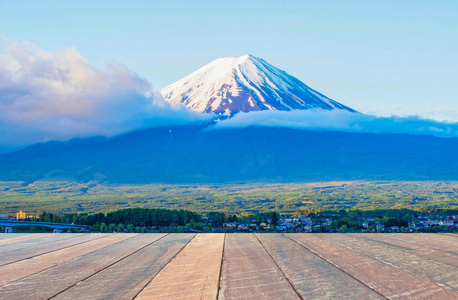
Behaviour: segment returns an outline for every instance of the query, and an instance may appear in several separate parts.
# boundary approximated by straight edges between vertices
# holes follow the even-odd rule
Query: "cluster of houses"
[[[294,217],[284,216],[280,216],[280,217],[276,225],[272,224],[272,219],[267,219],[259,224],[247,222],[248,223],[229,222],[223,223],[223,229],[219,228],[213,228],[212,231],[215,232],[223,231],[225,227],[226,228],[232,228],[236,231],[242,232],[249,231],[277,231],[300,232],[312,232],[312,227],[315,223],[312,222],[310,218],[306,216]],[[332,221],[328,220],[322,225],[330,225]]]
[[[439,225],[442,226],[446,226],[449,228],[458,228],[458,216],[451,216],[451,218],[442,219],[438,220],[419,220],[419,221],[412,224],[413,229],[414,228],[424,228],[431,227]]]
[[[229,222],[223,223],[223,228],[212,228],[212,232],[222,232],[228,229],[239,232],[269,231],[292,232],[314,232],[321,228],[321,231],[329,232],[333,232],[333,226],[331,226],[335,220],[324,218],[319,221],[312,221],[309,217],[305,216],[295,217],[281,215],[276,225],[272,224],[272,220],[268,219],[260,223],[252,221],[250,222]],[[451,230],[458,229],[458,215],[453,215],[443,219],[431,219],[427,217],[415,219],[408,227],[390,226],[386,226],[381,222],[374,221],[374,218],[368,218],[358,224],[359,226],[358,230],[362,232],[412,232],[428,228],[432,228],[436,226],[441,226],[442,229],[446,228]]]

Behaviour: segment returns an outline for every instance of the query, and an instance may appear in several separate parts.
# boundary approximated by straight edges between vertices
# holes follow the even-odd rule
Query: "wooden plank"
[[[398,234],[367,234],[361,237],[365,239],[376,241],[385,245],[390,246],[395,246],[401,249],[417,253],[419,255],[425,258],[439,262],[451,266],[458,267],[458,259],[457,254],[452,251],[449,251],[440,249],[441,243],[437,243],[437,247],[423,243],[420,241],[414,241],[414,235],[408,235],[403,238],[399,238]]]
[[[2,266],[35,256],[54,251],[78,244],[86,242],[91,240],[100,238],[100,235],[96,234],[83,234],[81,235],[76,235],[60,240],[25,248],[20,249],[13,252],[9,251],[9,252],[0,254],[0,266]]]
[[[85,255],[78,259],[72,260],[55,267],[6,285],[0,288],[0,299],[48,299],[95,274],[157,240],[166,234],[124,234],[133,237],[124,241],[89,254]]]
[[[49,244],[49,243],[61,241],[67,239],[74,238],[83,234],[79,233],[80,234],[69,233],[65,233],[55,234],[49,233],[51,234],[46,234],[40,238],[28,240],[6,245],[0,246],[0,254],[3,254],[11,252],[15,252],[21,249],[28,248],[40,245]]]
[[[332,242],[313,234],[287,234],[291,237],[324,259],[330,262],[345,272],[378,292],[388,298],[405,299],[458,299],[458,293],[401,269],[389,264],[374,259]]]
[[[33,234],[2,234],[6,237],[3,237],[0,241],[0,246],[10,244],[26,241],[44,237],[48,235],[49,234],[42,234],[37,233]]]
[[[436,250],[443,251],[458,257],[458,239],[455,239],[449,236],[440,235],[431,233],[427,234],[404,234],[385,234],[384,236],[388,237],[394,240],[401,241],[406,241],[414,245],[426,246],[432,250]]]
[[[452,236],[453,237],[458,238],[458,234],[456,233],[439,233],[442,235]]]
[[[224,234],[198,234],[192,241],[188,243],[180,253],[149,283],[135,299],[216,299],[218,291],[218,285],[224,242]]]
[[[319,257],[288,237],[281,234],[274,234],[256,234],[257,238],[272,257],[285,275],[293,285],[298,293],[305,299],[386,299],[363,284],[326,261]]]
[[[225,244],[219,295],[219,299],[300,299],[285,276],[272,259],[253,234],[227,234]]]
[[[96,299],[105,299],[109,300],[122,299],[133,299],[157,274],[187,243],[193,238],[195,234],[170,234],[121,261],[70,288],[52,299],[83,299],[87,300]]]
[[[7,239],[15,237],[29,235],[29,233],[4,233],[4,231],[0,231],[0,240]]]
[[[426,233],[414,234],[417,236],[427,236],[431,238],[435,238],[441,241],[447,241],[457,245],[458,240],[455,238],[458,237],[458,233],[449,232],[445,232],[443,233]]]
[[[32,235],[36,235],[40,233],[4,233],[4,231],[0,231],[0,240],[12,238],[16,237]]]
[[[2,286],[50,268],[55,267],[63,263],[77,258],[87,254],[104,248],[132,237],[127,235],[117,234],[99,234],[100,238],[90,241],[38,256],[0,267],[0,286]]]
[[[329,234],[319,236],[321,237],[348,248],[361,254],[366,255],[378,260],[392,265],[416,275],[454,290],[458,292],[458,268],[429,259],[417,254],[417,251],[410,251],[394,246],[381,243],[371,240],[365,239],[366,234],[345,235],[339,234]]]

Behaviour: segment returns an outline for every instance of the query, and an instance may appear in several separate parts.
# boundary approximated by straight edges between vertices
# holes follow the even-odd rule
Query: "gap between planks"
[[[265,247],[264,245],[259,239],[256,234],[253,233],[256,239],[260,244],[265,251],[283,275],[291,287],[300,299],[305,300],[297,290],[290,280],[286,275],[278,264]]]
[[[288,235],[282,234],[292,240],[294,242],[301,246],[305,249],[312,253],[324,261],[328,263],[342,272],[360,283],[365,286],[369,289],[373,291],[385,299],[389,299],[384,295],[380,293],[380,292],[369,286],[360,280],[356,278],[339,267],[333,263],[329,261],[317,253],[296,240]]]
[[[54,252],[66,249],[71,247],[76,246],[93,241],[99,240],[110,236],[114,234],[113,233],[105,236],[100,237],[92,240],[88,240],[84,241],[74,244],[66,246],[62,248],[56,249],[38,254],[36,255],[29,256],[22,259],[5,264],[0,266],[0,268],[16,263],[33,258],[48,254]],[[75,236],[77,237],[68,238],[71,239],[76,238],[80,236]],[[22,248],[18,250],[21,250],[25,248]],[[63,240],[67,240],[69,239],[65,239]]]
[[[169,263],[164,264],[164,265],[156,274],[156,275],[151,278],[139,291],[132,299],[136,299],[141,292],[159,275],[168,264],[172,263],[175,258],[176,258],[178,254],[182,252],[185,247],[198,235],[196,234],[195,234],[192,239],[191,239],[184,245],[183,246],[168,262]]]
[[[221,288],[222,270],[224,261],[225,245],[226,243],[227,233],[224,233],[225,236],[224,237],[222,253],[221,261],[220,266],[219,272],[218,287],[217,291],[216,300],[219,299],[220,292]]]
[[[112,244],[107,245],[99,249],[82,254],[82,255],[66,261],[59,264],[53,265],[51,266],[38,271],[38,272],[24,276],[13,281],[13,282],[17,281],[22,280],[29,277],[58,266],[62,264],[66,263],[70,261],[84,256],[93,253],[93,252],[102,250],[108,247],[110,247],[122,242],[123,242],[135,237],[136,236],[134,236],[127,238],[128,239],[118,241]],[[109,234],[100,238],[83,242],[78,244],[76,244],[60,249],[41,254],[21,260],[14,262],[1,266],[0,267],[0,271],[5,266],[22,262],[29,259],[38,257],[63,250],[86,243],[88,243],[101,240],[109,237],[115,235],[114,232],[113,234]],[[0,287],[1,287],[7,284],[2,284],[4,285],[0,285]]]
[[[143,249],[153,244],[162,239],[170,234],[169,232],[161,237],[136,250],[124,257],[112,263],[98,271],[69,286],[63,290],[49,298],[50,299],[54,299],[57,295],[61,294],[71,288],[88,279],[103,271],[108,268],[121,261],[129,257]],[[126,241],[135,237],[137,236],[134,236],[130,238],[123,241]]]

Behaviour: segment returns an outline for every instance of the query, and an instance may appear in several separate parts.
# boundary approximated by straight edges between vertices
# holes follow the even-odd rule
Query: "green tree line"
[[[202,219],[201,215],[197,213],[185,210],[150,209],[138,208],[129,208],[107,213],[85,214],[71,214],[59,215],[45,212],[41,213],[36,221],[40,222],[69,223],[85,225],[89,225],[103,231],[132,231],[136,228],[167,227],[185,226],[190,223],[201,223]]]

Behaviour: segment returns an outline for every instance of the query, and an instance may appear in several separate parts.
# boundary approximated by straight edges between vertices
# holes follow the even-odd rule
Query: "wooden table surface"
[[[57,234],[0,234],[0,299],[458,299],[458,235],[450,234],[315,234],[247,233],[225,234],[212,233],[154,234],[101,233]]]

